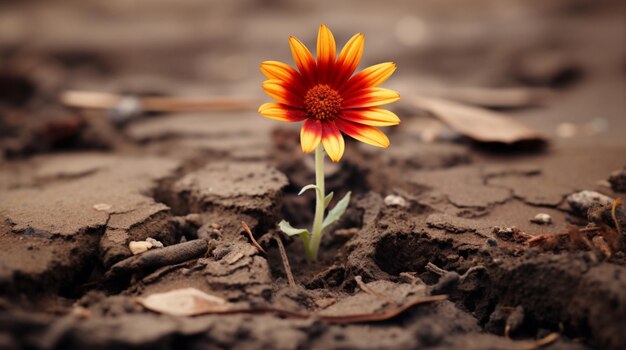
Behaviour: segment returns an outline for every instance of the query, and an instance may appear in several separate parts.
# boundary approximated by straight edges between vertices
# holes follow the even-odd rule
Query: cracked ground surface
[[[126,4],[122,1],[77,4],[66,0],[58,2],[32,1],[15,4],[0,2],[0,190],[0,349],[106,349],[110,348],[271,349],[620,349],[626,342],[626,275],[623,228],[626,224],[623,206],[610,218],[611,200],[622,196],[626,161],[625,48],[623,5],[619,2],[551,1],[533,5],[513,0],[506,6],[494,1],[400,3],[391,9],[373,1],[359,2],[358,8],[277,1],[247,1],[220,5],[191,1]],[[284,217],[297,227],[312,222],[313,194],[297,195],[301,187],[313,182],[313,160],[300,152],[298,127],[266,120],[249,111],[149,115],[115,127],[104,112],[65,110],[54,99],[59,92],[68,88],[169,95],[260,95],[258,62],[269,59],[290,60],[285,38],[294,33],[310,44],[320,21],[331,25],[340,43],[359,30],[368,37],[364,65],[395,59],[401,70],[388,83],[407,100],[416,94],[471,86],[550,88],[553,94],[540,106],[517,106],[504,113],[546,134],[549,142],[541,147],[488,145],[472,142],[401,101],[395,108],[403,124],[387,130],[393,146],[385,151],[349,141],[341,164],[327,164],[327,188],[341,198],[347,190],[353,193],[350,209],[324,236],[320,261],[306,264],[301,242],[280,235],[275,224]],[[145,309],[136,301],[141,297],[191,286],[247,308],[264,307],[318,314],[320,318],[291,318],[272,313],[213,315],[189,317],[162,315]],[[381,311],[412,298],[446,293],[447,300],[417,306],[384,322],[333,324],[320,317]],[[154,238],[166,247],[133,256],[129,243]],[[606,195],[607,199],[572,204],[570,195],[587,190]],[[296,281],[290,285],[275,239],[282,239]],[[260,253],[245,234],[240,222],[246,222],[267,254]],[[549,214],[550,223],[531,222],[540,213]],[[560,336],[554,342],[540,343],[554,332]],[[399,204],[388,200],[389,194],[403,198]],[[426,135],[439,130],[434,141]]]

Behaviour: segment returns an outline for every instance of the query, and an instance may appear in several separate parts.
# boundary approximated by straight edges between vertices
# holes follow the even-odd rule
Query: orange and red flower
[[[364,34],[357,34],[348,41],[337,57],[335,40],[331,32],[325,25],[320,25],[317,42],[317,62],[305,45],[292,35],[289,40],[292,53],[298,70],[282,62],[268,61],[262,63],[260,69],[268,79],[262,85],[266,93],[279,102],[263,104],[258,110],[261,115],[276,120],[290,122],[304,121],[301,131],[301,145],[304,152],[310,153],[321,143],[332,161],[338,162],[344,153],[345,145],[342,133],[368,144],[385,148],[389,146],[389,139],[376,126],[399,125],[400,119],[392,112],[378,107],[399,100],[399,94],[393,90],[377,87],[392,75],[396,68],[395,64],[391,62],[382,63],[367,68],[353,76],[362,56],[364,44]]]

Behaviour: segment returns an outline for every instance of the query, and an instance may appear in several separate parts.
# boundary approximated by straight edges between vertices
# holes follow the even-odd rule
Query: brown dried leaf
[[[168,292],[152,294],[145,298],[139,298],[139,303],[149,310],[164,314],[178,316],[193,316],[202,314],[219,313],[223,313],[231,309],[231,304],[224,299],[201,291],[195,288],[185,288],[173,290]]]
[[[511,144],[522,141],[546,141],[545,137],[537,131],[527,126],[498,113],[484,109],[442,99],[420,96],[415,96],[404,100],[406,100],[414,106],[429,112],[455,130],[460,133],[477,141],[484,142],[495,142],[507,144]]]

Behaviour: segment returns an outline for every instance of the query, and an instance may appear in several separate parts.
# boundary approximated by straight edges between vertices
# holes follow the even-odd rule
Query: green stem
[[[316,207],[312,231],[312,235],[310,243],[307,250],[307,256],[310,261],[314,261],[317,259],[317,255],[321,239],[323,227],[322,226],[325,208],[324,203],[325,195],[324,172],[324,152],[322,144],[320,142],[315,151],[315,162],[316,184],[319,189],[316,200]]]

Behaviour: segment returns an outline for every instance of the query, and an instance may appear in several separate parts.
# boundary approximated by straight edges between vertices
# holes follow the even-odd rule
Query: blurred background
[[[465,88],[546,88],[559,93],[549,108],[511,108],[519,119],[550,135],[568,138],[599,134],[618,136],[625,132],[626,22],[624,1],[562,0],[541,1],[503,0],[345,1],[327,0],[305,1],[267,0],[218,1],[196,0],[111,0],[107,1],[81,0],[5,0],[0,2],[0,141],[4,156],[13,157],[49,149],[65,142],[66,126],[86,122],[68,118],[68,111],[58,104],[58,94],[67,89],[183,96],[243,96],[263,99],[260,83],[264,80],[257,67],[262,60],[280,60],[293,64],[286,38],[294,34],[314,50],[318,25],[323,22],[332,29],[340,46],[357,31],[366,34],[366,45],[361,67],[385,61],[397,61],[399,69],[386,86],[398,90],[407,102],[415,93],[450,97]],[[82,146],[107,147],[107,141],[82,140]],[[497,108],[520,107],[483,103]],[[405,108],[402,117],[416,112]]]

